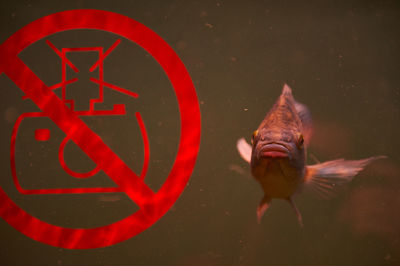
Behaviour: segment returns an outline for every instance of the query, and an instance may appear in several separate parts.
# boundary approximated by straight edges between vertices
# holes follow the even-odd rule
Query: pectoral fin
[[[355,175],[356,175],[362,170],[370,163],[378,159],[385,158],[387,156],[378,156],[360,160],[348,160],[340,159],[326,162],[314,165],[307,166],[307,169],[305,179],[305,185],[315,191],[324,198],[328,198],[335,195],[335,190],[345,184],[351,181]]]
[[[250,163],[251,158],[252,148],[246,141],[244,138],[242,138],[237,141],[237,145],[236,146],[240,155],[243,159],[249,163]]]

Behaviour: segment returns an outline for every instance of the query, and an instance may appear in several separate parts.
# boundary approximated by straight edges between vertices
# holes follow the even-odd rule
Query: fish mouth
[[[289,157],[289,150],[284,146],[280,144],[274,143],[270,143],[272,144],[267,144],[263,146],[260,153],[260,157],[263,158],[285,158]]]

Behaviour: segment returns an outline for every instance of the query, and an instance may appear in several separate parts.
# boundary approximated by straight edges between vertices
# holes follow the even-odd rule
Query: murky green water
[[[314,1],[306,4],[295,1],[148,1],[63,1],[59,3],[48,1],[1,1],[0,42],[4,41],[20,28],[40,17],[63,10],[82,8],[94,8],[117,12],[141,22],[159,34],[177,53],[189,71],[198,95],[202,121],[201,145],[196,165],[188,185],[171,210],[154,225],[137,236],[114,246],[91,250],[68,250],[53,247],[31,240],[0,219],[0,264],[9,265],[398,265],[400,261],[400,186],[399,143],[400,81],[398,76],[400,40],[398,36],[400,5],[395,1]],[[261,188],[251,177],[248,166],[239,156],[235,148],[236,140],[243,136],[248,140],[278,96],[285,82],[292,87],[295,98],[309,107],[313,116],[315,129],[309,152],[309,163],[339,158],[358,159],[376,155],[387,155],[388,159],[376,162],[356,177],[351,184],[334,199],[324,200],[311,193],[300,193],[295,200],[304,218],[304,228],[300,228],[290,206],[284,201],[275,200],[259,225],[255,211],[262,194]],[[177,152],[180,128],[178,105],[173,89],[162,69],[153,58],[136,45],[124,39],[106,60],[104,68],[105,81],[138,93],[136,100],[106,89],[104,103],[99,109],[110,109],[115,104],[126,104],[128,115],[121,117],[89,117],[84,120],[136,171],[140,173],[143,160],[142,142],[134,113],[140,112],[147,128],[151,150],[148,173],[144,182],[153,190],[158,191],[169,172]],[[12,182],[10,163],[10,140],[15,121],[22,113],[39,111],[31,101],[21,100],[22,92],[4,75],[0,75],[1,150],[0,164],[1,174],[0,185],[15,202],[37,218],[65,227],[84,228],[106,225],[124,218],[138,209],[123,193],[110,193],[75,195],[20,195]],[[27,188],[114,186],[103,172],[91,179],[77,180],[59,169],[57,153],[64,134],[46,118],[27,118],[21,124],[16,144],[16,161],[22,185]],[[19,57],[49,86],[60,81],[62,63],[43,39],[22,52]],[[58,48],[99,46],[110,47],[118,37],[104,32],[81,30],[56,34],[47,38]],[[80,171],[89,171],[94,164],[71,143],[65,147],[65,159],[70,167]],[[68,97],[79,99],[78,109],[86,110],[87,101],[97,94],[88,81],[70,89]],[[51,142],[35,143],[34,130],[39,127],[51,128]],[[93,54],[71,57],[71,62],[84,68],[93,64]],[[87,79],[91,74],[68,72],[66,76]]]

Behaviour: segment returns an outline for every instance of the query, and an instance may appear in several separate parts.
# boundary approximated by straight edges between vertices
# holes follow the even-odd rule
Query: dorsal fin
[[[312,123],[311,114],[309,110],[304,104],[297,102],[294,98],[292,94],[292,90],[289,85],[285,83],[282,90],[282,93],[280,97],[279,102],[280,104],[284,104],[287,99],[293,103],[295,110],[297,113],[302,125],[302,133],[304,138],[307,145],[311,142],[310,141],[312,135],[313,127]]]
[[[303,132],[303,136],[305,140],[306,145],[309,145],[313,130],[313,125],[310,111],[309,110],[306,105],[303,104],[296,101],[295,102],[295,108],[299,116],[302,123]]]
[[[282,94],[287,95],[292,94],[292,91],[290,87],[285,83],[282,90]]]
[[[290,87],[286,84],[284,84],[282,91],[282,92],[278,101],[279,106],[280,105],[283,105],[288,104],[288,100],[289,102],[294,100],[292,93],[292,91]]]

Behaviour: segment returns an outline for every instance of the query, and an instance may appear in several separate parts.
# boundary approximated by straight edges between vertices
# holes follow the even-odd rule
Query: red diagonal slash
[[[109,148],[96,133],[95,133],[72,111],[64,105],[54,92],[50,89],[27,67],[23,61],[16,57],[4,72],[43,112],[47,116],[52,119],[54,123],[90,157],[138,206],[142,208],[153,200],[154,192]]]

